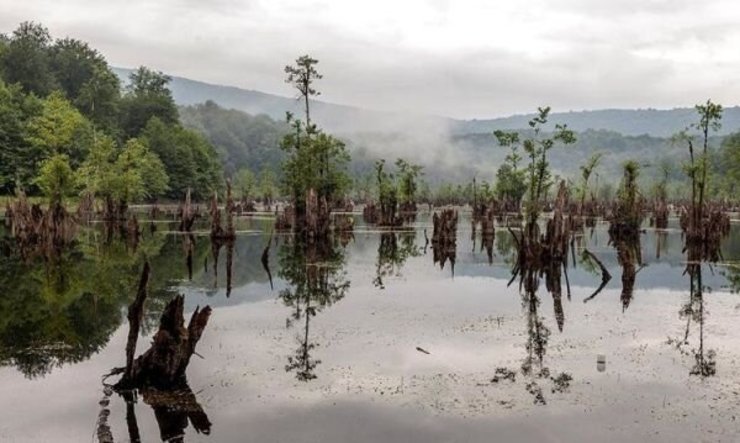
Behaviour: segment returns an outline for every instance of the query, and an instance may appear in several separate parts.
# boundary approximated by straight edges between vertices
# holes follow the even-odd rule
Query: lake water
[[[423,213],[409,229],[392,232],[366,227],[358,217],[354,237],[307,250],[286,235],[270,236],[272,219],[258,216],[241,217],[235,246],[214,251],[206,233],[196,236],[192,251],[192,271],[187,268],[187,237],[170,232],[173,223],[157,222],[154,234],[147,229],[136,249],[116,241],[107,243],[100,229],[85,229],[75,247],[51,262],[38,258],[23,261],[5,242],[0,251],[0,442],[97,442],[96,428],[102,410],[116,442],[131,440],[133,416],[141,441],[236,442],[378,442],[603,441],[740,442],[740,295],[740,225],[734,223],[723,247],[724,263],[701,265],[701,295],[691,291],[679,229],[659,233],[648,228],[642,236],[633,291],[626,287],[617,250],[609,244],[606,223],[585,231],[555,293],[548,291],[544,276],[535,295],[522,293],[517,278],[508,286],[515,255],[511,236],[505,227],[498,228],[489,254],[479,235],[472,241],[469,217],[460,219],[454,262],[435,263],[423,230],[431,234],[430,218]],[[215,309],[187,372],[190,388],[209,425],[193,427],[191,410],[142,398],[129,407],[121,396],[105,394],[102,376],[125,362],[126,307],[133,299],[140,269],[147,258],[152,266],[144,334],[139,341],[139,353],[146,349],[163,307],[177,292],[185,295],[187,311],[207,304]],[[601,292],[587,302],[601,282],[601,271],[580,254],[585,247],[602,261],[613,277]],[[271,280],[260,259],[268,242]]]

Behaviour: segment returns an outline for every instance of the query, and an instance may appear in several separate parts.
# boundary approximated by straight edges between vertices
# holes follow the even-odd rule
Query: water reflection
[[[151,407],[159,430],[160,438],[163,442],[174,443],[184,442],[186,430],[190,424],[196,433],[210,435],[212,423],[189,386],[185,384],[177,389],[168,391],[160,391],[152,389],[144,389],[140,391],[127,391],[120,394],[126,406],[125,422],[129,441],[133,443],[145,441],[150,439],[142,438],[136,411],[139,396],[145,404]],[[104,390],[104,396],[100,403],[101,407],[96,425],[96,435],[98,443],[114,443],[116,439],[109,424],[110,408],[110,398],[114,391],[107,385]]]
[[[716,351],[711,349],[705,349],[705,292],[711,289],[703,284],[701,252],[689,247],[688,254],[688,261],[685,272],[689,277],[689,298],[679,311],[679,317],[686,320],[683,337],[668,340],[684,355],[689,356],[695,361],[690,370],[690,375],[695,375],[703,378],[716,375]],[[692,322],[698,336],[698,343],[691,344]]]
[[[527,266],[515,269],[513,278],[519,277],[519,287],[524,314],[526,331],[525,354],[520,367],[520,371],[525,380],[525,390],[532,396],[534,404],[545,405],[547,401],[543,390],[542,381],[549,381],[551,385],[551,393],[564,392],[569,388],[572,377],[569,373],[563,372],[553,377],[549,366],[544,363],[551,332],[539,310],[541,302],[538,293],[541,277],[545,278],[547,292],[553,297],[554,315],[559,331],[562,332],[565,318],[562,302],[562,291],[561,274],[566,268],[562,264],[551,264],[541,269]],[[517,372],[513,369],[498,367],[491,382],[498,383],[504,380],[515,381]]]
[[[213,263],[213,288],[218,289],[218,266],[220,251],[225,245],[226,253],[226,296],[229,297],[231,293],[232,287],[233,258],[234,252],[235,240],[232,238],[226,239],[210,238]]]
[[[145,257],[150,257],[158,271],[150,283],[150,299],[143,329],[147,331],[157,320],[163,306],[175,294],[172,282],[181,279],[184,271],[175,258],[179,255],[177,244],[174,238],[153,234],[141,236],[135,251],[124,241],[114,239],[111,243],[107,242],[107,227],[99,226],[81,231],[74,242],[41,259],[23,260],[10,239],[3,238],[0,259],[0,287],[4,288],[0,302],[0,366],[14,366],[29,378],[40,377],[63,365],[84,361],[104,347],[113,333],[121,324],[121,313]]]
[[[380,233],[380,240],[377,253],[376,270],[375,277],[373,281],[374,286],[380,289],[385,289],[384,279],[387,277],[400,277],[402,268],[408,259],[412,257],[417,257],[421,255],[421,250],[416,244],[416,235],[415,231],[404,231],[397,233],[394,231],[385,231]]]
[[[319,344],[311,341],[310,330],[311,318],[316,316],[318,312],[342,299],[349,289],[350,283],[344,270],[344,252],[334,239],[324,241],[306,242],[298,237],[288,237],[287,241],[282,244],[279,251],[280,270],[278,274],[289,286],[281,290],[279,296],[285,305],[294,309],[286,321],[286,327],[290,328],[303,321],[302,330],[295,335],[298,345],[293,355],[288,356],[288,362],[285,367],[287,372],[295,371],[297,380],[308,381],[316,378],[315,369],[321,361],[310,356],[312,352]]]
[[[628,308],[632,300],[637,273],[641,270],[643,266],[640,236],[630,236],[610,235],[610,240],[617,251],[618,262],[622,269],[621,282],[622,280],[622,288],[620,298],[624,312]]]

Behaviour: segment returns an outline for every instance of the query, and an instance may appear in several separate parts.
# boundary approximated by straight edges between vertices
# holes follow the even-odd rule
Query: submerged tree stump
[[[322,238],[327,238],[331,230],[330,228],[331,224],[330,209],[325,196],[319,196],[315,190],[312,188],[307,191],[306,200],[306,209],[305,222],[301,227],[305,234],[310,239]]]
[[[197,343],[201,337],[211,313],[211,309],[208,305],[202,309],[196,308],[185,328],[183,315],[184,297],[179,295],[169,302],[162,314],[159,327],[148,350],[135,359],[133,357],[143,315],[144,305],[147,296],[146,287],[149,276],[149,265],[145,264],[139,284],[136,299],[129,307],[128,316],[130,329],[126,349],[126,368],[111,371],[117,373],[123,372],[123,377],[113,386],[116,391],[136,389],[147,387],[163,390],[180,388],[187,385],[185,375],[186,370]]]
[[[18,191],[16,200],[6,210],[6,222],[10,228],[10,236],[14,238],[16,245],[21,249],[23,256],[28,252],[38,253],[47,256],[56,254],[59,249],[69,244],[74,240],[77,230],[77,223],[74,217],[68,213],[61,202],[52,202],[47,210],[42,209],[38,204],[31,205],[23,191]]]
[[[181,232],[191,232],[194,223],[197,216],[197,211],[193,209],[191,201],[191,191],[189,187],[186,192],[185,201],[181,203],[178,209],[178,217],[180,221],[179,228],[178,230]]]

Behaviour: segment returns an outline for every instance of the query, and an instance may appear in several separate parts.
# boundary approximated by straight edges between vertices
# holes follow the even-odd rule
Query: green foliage
[[[82,162],[87,152],[90,133],[91,128],[86,118],[65,98],[61,92],[55,91],[48,96],[42,103],[41,113],[29,121],[27,131],[28,135],[27,139],[31,146],[33,153],[33,160],[38,161],[55,154],[67,154],[74,166]]]
[[[278,196],[279,191],[276,182],[275,173],[270,168],[266,168],[259,172],[257,189],[260,197],[264,199],[266,202],[270,202]]]
[[[168,198],[179,199],[184,195],[188,188],[191,188],[194,198],[199,199],[207,198],[213,191],[221,188],[221,172],[217,155],[213,147],[203,137],[191,130],[186,129],[178,125],[168,125],[157,117],[153,117],[142,131],[140,139],[145,142],[151,151],[159,157],[169,178],[169,189],[165,194]]]
[[[279,148],[281,138],[287,133],[289,129],[284,122],[278,122],[265,115],[259,115],[253,116],[237,110],[223,108],[211,101],[202,104],[180,108],[180,120],[185,127],[198,131],[214,146],[219,155],[224,172],[227,176],[231,176],[243,168],[249,168],[252,172],[257,173],[262,170],[273,167],[283,161],[285,156],[283,151]]]
[[[692,211],[691,216],[692,226],[699,226],[703,217],[704,204],[707,187],[710,155],[708,149],[710,132],[719,130],[721,126],[721,121],[723,109],[721,105],[713,103],[710,99],[704,104],[696,105],[695,109],[699,116],[699,121],[691,125],[685,130],[674,136],[674,141],[687,144],[689,152],[689,161],[683,166],[691,182],[691,195]],[[701,146],[701,151],[694,145],[698,141]]]
[[[163,74],[142,66],[130,74],[129,83],[126,88],[126,92],[121,101],[121,126],[123,138],[130,138],[139,136],[141,132],[148,124],[151,119],[155,117],[166,125],[173,125],[178,123],[178,111],[171,92],[168,88],[168,84],[171,78]]]
[[[623,223],[631,225],[636,228],[640,225],[642,218],[640,211],[640,206],[641,196],[637,183],[640,170],[640,165],[634,161],[627,161],[623,166],[624,174],[617,193],[617,208],[616,213],[620,221]]]
[[[668,199],[668,187],[669,179],[671,175],[672,171],[672,164],[667,161],[662,161],[658,166],[658,176],[653,185],[652,189],[652,193],[654,198],[660,201],[664,201]]]
[[[100,198],[127,204],[145,198],[155,198],[163,194],[168,189],[168,178],[164,166],[160,160],[147,146],[143,141],[136,139],[129,140],[121,151],[116,149],[113,140],[105,136],[100,136],[96,140],[87,159],[78,172],[79,180],[87,191]]]
[[[526,171],[522,169],[517,169],[510,163],[504,163],[499,168],[496,174],[496,183],[494,193],[497,198],[503,200],[508,200],[515,203],[518,207],[527,190],[526,179]]]
[[[0,193],[13,193],[17,182],[28,186],[36,175],[38,165],[30,144],[26,137],[26,129],[28,121],[40,112],[41,105],[39,100],[32,96],[25,95],[19,85],[7,85],[0,80]]]
[[[257,185],[256,177],[251,170],[245,168],[238,171],[234,184],[240,198],[244,200],[249,200],[255,197],[255,192]]]
[[[394,175],[385,171],[385,160],[383,159],[377,161],[375,165],[376,179],[378,198],[381,204],[381,207],[389,207],[394,208],[394,213],[397,204],[398,196],[398,189],[396,184]]]
[[[414,203],[416,200],[418,188],[418,180],[421,175],[423,175],[423,167],[419,165],[409,163],[400,157],[395,164],[398,171],[398,195],[403,203]]]
[[[0,192],[11,193],[18,184],[33,192],[46,181],[38,179],[42,162],[58,155],[65,155],[72,171],[85,164],[79,174],[86,189],[125,201],[156,197],[168,191],[167,197],[180,198],[188,187],[192,188],[195,198],[202,198],[221,185],[221,173],[216,152],[201,136],[178,125],[178,111],[168,86],[170,79],[163,74],[142,67],[131,74],[125,95],[121,97],[120,82],[100,53],[84,42],[69,38],[53,41],[45,27],[26,21],[8,38],[0,38],[0,139]],[[60,166],[60,156],[48,165]]]
[[[292,197],[299,215],[303,210],[303,202],[308,191],[312,189],[316,191],[319,198],[324,198],[328,202],[332,202],[344,196],[351,182],[346,172],[350,157],[344,142],[320,130],[310,123],[309,98],[320,94],[313,86],[314,81],[322,78],[315,68],[318,61],[308,56],[302,56],[296,60],[296,66],[286,66],[286,82],[293,85],[300,92],[300,98],[304,101],[306,121],[297,120],[288,112],[287,121],[292,130],[283,137],[280,145],[287,154],[287,158],[283,164],[284,184],[286,190]]]
[[[717,161],[712,163],[715,167],[715,173],[723,181],[718,185],[723,196],[737,198],[740,187],[740,133],[734,133],[725,138],[722,142]]]
[[[346,166],[350,158],[343,142],[336,138],[323,132],[319,132],[310,138],[303,138],[299,149],[294,149],[291,156],[285,161],[283,169],[285,177],[285,182],[288,189],[300,189],[302,197],[310,189],[315,189],[319,195],[330,201],[340,198],[348,188],[350,180],[346,173]],[[285,137],[291,141],[293,133]]]
[[[309,97],[321,95],[313,86],[314,81],[324,78],[315,68],[319,61],[307,55],[296,58],[295,65],[287,65],[284,70],[287,75],[285,82],[290,84],[298,90],[300,97],[304,102],[305,115],[306,119],[306,126],[308,133],[313,132],[315,128],[312,127],[310,118],[309,103]]]
[[[526,210],[529,223],[536,222],[542,207],[542,199],[547,195],[551,182],[551,174],[547,154],[558,142],[565,145],[576,143],[575,133],[568,129],[566,125],[556,124],[554,132],[545,136],[542,132],[542,127],[547,124],[551,107],[538,108],[538,113],[528,124],[534,134],[521,141],[517,132],[506,133],[498,130],[494,133],[501,146],[511,147],[512,151],[510,163],[515,167],[518,162],[518,155],[516,150],[520,143],[529,160],[527,167],[527,180],[528,194]]]
[[[588,195],[589,187],[589,183],[591,176],[603,157],[603,153],[595,153],[587,160],[585,164],[580,167],[581,173],[581,182],[578,188],[578,196],[582,208]]]
[[[129,139],[115,161],[116,169],[119,175],[125,178],[127,186],[122,186],[130,202],[144,198],[155,198],[164,194],[168,189],[169,178],[162,162],[159,157],[150,150],[146,143],[138,139]]]
[[[41,190],[45,196],[49,198],[52,205],[61,204],[64,197],[73,195],[76,187],[75,175],[70,166],[68,155],[57,153],[46,159],[41,164],[38,177],[35,179],[35,183]]]
[[[0,61],[0,71],[5,82],[10,84],[19,83],[25,92],[32,93],[43,97],[58,86],[50,67],[50,47],[52,40],[47,28],[33,22],[23,22],[13,33],[3,52]]]

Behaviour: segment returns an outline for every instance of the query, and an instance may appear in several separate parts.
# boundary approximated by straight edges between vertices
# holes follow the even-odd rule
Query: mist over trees
[[[173,78],[146,67],[126,71],[128,78],[120,78],[121,71],[110,67],[104,56],[85,42],[69,37],[54,39],[43,25],[26,21],[10,34],[0,37],[0,194],[12,194],[19,188],[31,194],[77,195],[87,192],[110,194],[101,189],[102,177],[121,167],[114,164],[133,146],[147,161],[128,164],[127,174],[133,186],[132,201],[181,198],[189,187],[198,200],[223,187],[224,177],[241,184],[241,193],[255,198],[287,196],[285,190],[278,187],[289,152],[279,146],[295,128],[275,115],[287,108],[302,110],[303,102],[251,91],[248,97],[239,90],[196,82]],[[327,147],[341,143],[351,158],[347,166],[349,182],[342,185],[343,193],[361,200],[378,191],[371,185],[376,161],[385,158],[407,158],[425,169],[417,189],[421,199],[455,202],[468,200],[473,194],[472,178],[477,177],[479,193],[521,201],[524,190],[524,171],[507,150],[497,148],[494,129],[508,129],[523,139],[531,135],[524,116],[489,120],[453,121],[440,118],[422,121],[396,119],[393,126],[368,121],[369,130],[360,131],[364,111],[313,100],[310,125],[336,116],[336,122],[354,122],[330,139],[315,137]],[[672,198],[688,195],[690,191],[681,168],[685,152],[668,134],[692,116],[693,109],[666,111],[645,110],[637,111],[615,110],[551,114],[576,132],[576,142],[567,150],[554,150],[547,158],[554,175],[568,180],[573,188],[580,186],[582,162],[573,161],[574,151],[581,160],[600,153],[600,161],[588,178],[594,197],[613,195],[625,161],[635,159],[643,171],[639,183],[647,189],[658,189]],[[707,196],[731,198],[736,194],[740,168],[740,137],[728,131],[738,130],[738,108],[725,108],[723,128],[707,140]],[[48,190],[48,172],[62,173],[68,167],[72,174],[71,189]],[[224,106],[244,107],[242,102],[251,97],[254,115]],[[162,165],[163,174],[150,179],[152,165]],[[91,164],[113,168],[106,172],[91,173]],[[540,130],[545,136],[555,129],[545,124]],[[210,94],[214,99],[191,103]],[[376,112],[371,118],[382,121]]]

